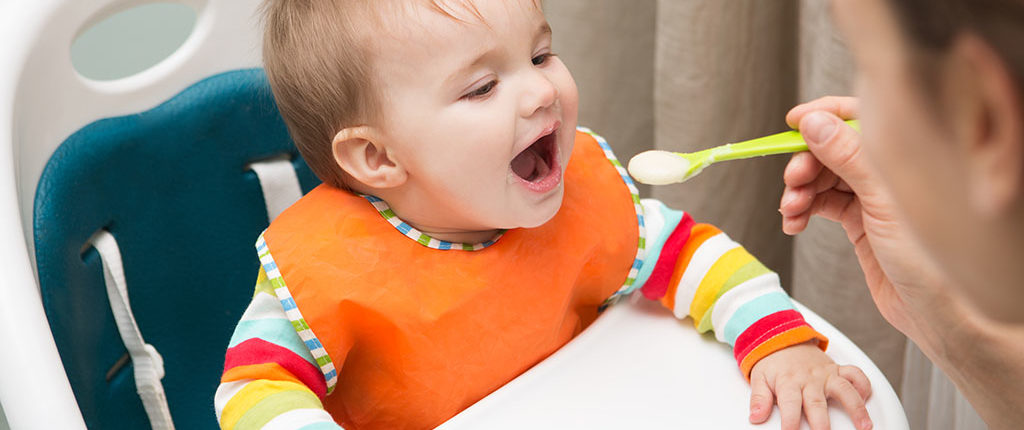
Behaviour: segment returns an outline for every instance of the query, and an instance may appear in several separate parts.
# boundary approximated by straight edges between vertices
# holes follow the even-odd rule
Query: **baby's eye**
[[[485,96],[491,92],[495,87],[497,83],[495,79],[486,84],[472,91],[464,96],[466,98],[472,99],[481,97]]]
[[[544,64],[552,57],[556,55],[552,53],[545,53],[532,58],[532,63],[537,66]]]

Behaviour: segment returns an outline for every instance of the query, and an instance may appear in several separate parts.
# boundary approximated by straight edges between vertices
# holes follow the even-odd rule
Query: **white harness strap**
[[[144,341],[130,307],[120,250],[116,241],[112,234],[104,229],[99,231],[89,241],[99,253],[104,270],[104,282],[118,330],[132,360],[137,391],[141,399],[153,429],[162,430],[173,430],[174,426],[161,380],[164,375],[163,359],[154,347]]]
[[[278,158],[251,163],[250,167],[256,174],[261,186],[265,201],[268,218],[271,221],[301,197],[302,193],[296,172],[290,160],[282,158]]]
[[[99,252],[104,271],[104,280],[108,297],[120,336],[131,358],[137,390],[153,429],[158,430],[173,430],[174,426],[161,380],[164,375],[163,359],[155,348],[144,341],[130,306],[121,254],[116,240],[110,232],[104,229],[94,235],[88,242]],[[302,196],[297,174],[289,160],[279,158],[254,163],[250,166],[258,177],[264,196],[268,219],[272,220]]]

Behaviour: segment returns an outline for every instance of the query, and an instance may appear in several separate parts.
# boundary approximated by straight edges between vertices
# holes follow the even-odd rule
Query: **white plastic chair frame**
[[[0,137],[0,237],[5,238],[0,253],[5,280],[0,287],[0,346],[0,401],[11,429],[43,428],[84,429],[84,425],[47,323],[35,274],[32,222],[36,184],[50,155],[69,135],[95,120],[143,111],[155,106],[203,78],[229,70],[260,66],[257,0],[173,0],[192,7],[198,15],[193,32],[179,49],[155,66],[127,78],[101,82],[83,78],[72,67],[69,49],[75,37],[91,24],[122,10],[154,1],[132,0],[14,0],[0,3]]]

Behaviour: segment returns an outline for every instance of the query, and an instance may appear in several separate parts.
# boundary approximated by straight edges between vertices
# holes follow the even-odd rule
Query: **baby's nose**
[[[537,112],[553,105],[557,101],[559,92],[556,85],[541,71],[535,71],[530,74],[530,79],[526,84],[521,103],[522,107],[521,112],[523,117],[528,117],[533,115]]]

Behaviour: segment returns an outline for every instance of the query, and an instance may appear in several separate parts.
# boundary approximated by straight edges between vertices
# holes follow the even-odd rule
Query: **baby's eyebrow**
[[[492,47],[475,58],[475,59],[464,66],[459,68],[448,77],[445,80],[445,86],[455,86],[461,78],[474,69],[480,64],[484,62],[488,56],[489,56],[496,50]]]
[[[485,61],[487,57],[491,55],[495,50],[494,46],[478,56],[472,61],[457,70],[448,77],[445,81],[446,86],[454,85],[461,77]],[[544,21],[539,27],[535,36],[535,40],[551,35],[552,30],[548,22]]]
[[[538,37],[543,36],[549,35],[553,32],[548,22],[544,21],[546,22],[543,22],[539,29],[537,33]]]

